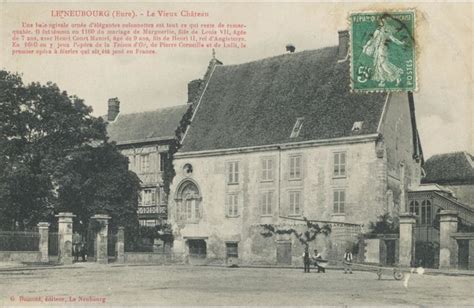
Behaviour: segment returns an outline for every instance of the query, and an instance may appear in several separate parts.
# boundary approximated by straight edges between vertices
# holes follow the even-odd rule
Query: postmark
[[[415,11],[409,10],[408,11],[386,12],[360,12],[350,14],[351,60],[351,86],[354,91],[372,92],[413,91],[417,90],[415,38]]]

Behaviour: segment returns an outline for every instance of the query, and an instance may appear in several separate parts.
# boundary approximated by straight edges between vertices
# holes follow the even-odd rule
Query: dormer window
[[[296,138],[298,137],[302,127],[304,119],[304,117],[298,117],[291,133],[290,138]]]
[[[361,130],[363,125],[363,121],[358,121],[354,122],[352,129],[352,132],[357,132]]]

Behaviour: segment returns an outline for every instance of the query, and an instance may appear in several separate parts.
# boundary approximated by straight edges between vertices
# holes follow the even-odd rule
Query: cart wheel
[[[396,280],[400,280],[404,278],[404,274],[401,271],[395,270],[393,275]]]
[[[379,271],[378,269],[376,273],[378,277],[378,280],[380,280],[382,276],[382,271],[380,268]]]

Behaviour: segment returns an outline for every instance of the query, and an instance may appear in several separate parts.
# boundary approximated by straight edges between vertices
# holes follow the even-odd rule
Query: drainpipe
[[[281,210],[280,212],[281,206],[281,180],[282,176],[281,171],[281,147],[279,146],[277,146],[278,152],[278,168],[279,166],[278,175],[279,175],[278,182],[278,215],[281,216]]]

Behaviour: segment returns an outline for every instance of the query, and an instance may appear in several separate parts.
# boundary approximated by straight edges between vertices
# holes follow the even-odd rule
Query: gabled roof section
[[[179,152],[189,152],[279,144],[353,136],[352,128],[355,121],[363,121],[364,125],[357,136],[376,133],[387,94],[377,93],[351,93],[350,88],[349,61],[337,62],[337,47],[329,47],[323,49],[287,54],[238,65],[217,66],[203,95]],[[290,138],[296,120],[304,116],[304,122],[297,138]]]
[[[424,168],[426,175],[422,180],[423,183],[455,184],[474,184],[474,169],[473,156],[466,152],[455,152],[453,153],[440,154],[430,157],[425,163]]]
[[[110,140],[115,142],[120,145],[163,140],[170,140],[175,138],[175,131],[179,124],[181,119],[188,107],[187,105],[181,105],[172,107],[162,108],[152,111],[148,111],[139,113],[125,114],[120,114],[116,120],[108,124],[107,130]]]

